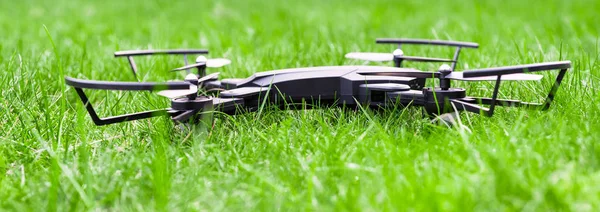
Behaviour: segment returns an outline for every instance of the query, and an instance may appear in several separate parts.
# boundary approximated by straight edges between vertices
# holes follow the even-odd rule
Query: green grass
[[[281,1],[229,0],[213,2],[185,1],[4,1],[0,3],[0,122],[0,210],[26,211],[107,210],[224,210],[228,211],[255,210],[345,210],[388,211],[407,210],[598,211],[600,207],[600,82],[599,60],[600,4],[597,0],[549,1],[507,0],[503,1],[451,1],[445,2],[368,0],[360,1]],[[452,128],[431,124],[415,109],[384,111],[345,111],[333,108],[290,112],[266,108],[259,113],[231,117],[219,116],[213,129],[179,130],[167,117],[101,127],[94,126],[74,90],[64,85],[64,76],[104,80],[134,80],[125,59],[112,57],[113,51],[129,49],[209,48],[212,56],[232,58],[232,65],[220,70],[222,77],[246,77],[257,71],[308,66],[358,64],[344,59],[343,54],[349,51],[391,51],[394,47],[373,44],[376,37],[404,37],[472,41],[482,44],[479,50],[464,49],[459,70],[545,61],[571,60],[574,66],[567,74],[552,108],[546,112],[501,108],[493,118],[467,114],[460,115],[462,125]],[[91,96],[103,116],[169,106],[168,101],[144,92],[133,93],[94,91]],[[178,56],[138,59],[143,81],[181,79],[184,74],[166,71],[183,64]],[[549,72],[540,83],[506,83],[502,88],[501,97],[541,101],[556,75]],[[450,56],[453,49],[408,47],[403,50],[409,55]],[[461,83],[474,95],[490,95],[493,85],[489,83]],[[413,64],[406,64],[431,71],[435,65]]]

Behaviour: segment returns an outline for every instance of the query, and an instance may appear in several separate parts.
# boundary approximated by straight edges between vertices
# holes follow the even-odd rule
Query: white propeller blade
[[[205,76],[199,79],[198,78],[198,83],[201,83],[205,81],[212,80],[217,80],[220,73],[218,72],[214,72],[216,73],[212,73]]]
[[[231,63],[232,62],[228,59],[222,58],[214,58],[212,59],[208,59],[206,62],[206,66],[208,67],[215,68],[222,67]]]
[[[190,88],[185,90],[165,90],[157,92],[158,95],[172,99],[185,96],[199,92],[198,91],[198,86],[191,84],[190,83]],[[220,72],[216,72],[205,76],[199,79],[196,78],[198,77],[194,74],[190,74],[186,75],[185,80],[189,82],[190,81],[198,79],[197,80],[198,84],[205,82],[205,81],[214,80],[218,79],[219,73]]]
[[[390,53],[382,53],[362,52],[353,52],[345,54],[345,57],[350,59],[354,59],[370,61],[378,62],[393,61],[394,57],[394,55]]]
[[[205,63],[207,67],[213,67],[211,68],[221,67],[229,64],[232,62],[228,59],[222,58],[216,58],[208,59],[204,56],[201,55],[196,58],[196,63]]]
[[[231,63],[232,62],[228,59],[222,58],[206,59],[205,57],[201,56],[196,60],[196,62],[197,63],[184,66],[171,70],[172,71],[177,71],[188,70],[194,68],[200,67],[204,65],[206,65],[206,67],[215,68],[222,67]]]
[[[172,99],[180,97],[185,96],[192,94],[197,93],[198,89],[196,85],[190,85],[190,89],[186,90],[165,90],[157,92],[158,95]]]

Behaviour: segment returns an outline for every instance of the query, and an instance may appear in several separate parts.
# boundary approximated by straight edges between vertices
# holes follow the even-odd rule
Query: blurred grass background
[[[599,104],[599,60],[600,3],[594,0],[550,1],[388,1],[384,0],[226,1],[9,1],[0,1],[0,95],[0,209],[17,211],[44,210],[216,210],[361,210],[372,211],[413,210],[545,210],[597,211],[600,206],[600,147],[595,143],[600,139]],[[492,119],[469,114],[461,116],[462,125],[454,128],[432,125],[415,109],[374,112],[350,112],[332,108],[294,112],[273,110],[233,117],[219,117],[213,130],[197,129],[182,132],[166,118],[100,127],[94,126],[74,91],[64,85],[64,76],[102,80],[134,81],[125,59],[112,57],[114,51],[132,49],[208,48],[212,57],[228,57],[233,64],[220,70],[222,77],[246,77],[257,71],[307,66],[361,64],[343,59],[348,51],[390,51],[395,47],[373,44],[377,37],[403,37],[480,42],[480,49],[463,49],[458,70],[570,59],[573,65],[561,87],[551,110],[544,112],[501,108]],[[168,106],[168,101],[145,93],[96,92],[91,95],[104,116]],[[167,71],[184,63],[177,56],[137,59],[143,81],[157,81],[182,78],[184,74]],[[544,98],[556,74],[550,73],[539,83],[507,83],[500,97],[538,101]],[[451,56],[454,50],[445,48],[405,47],[406,55]],[[493,85],[487,83],[462,84],[473,94],[488,95]],[[407,64],[425,70],[435,70],[435,65]]]

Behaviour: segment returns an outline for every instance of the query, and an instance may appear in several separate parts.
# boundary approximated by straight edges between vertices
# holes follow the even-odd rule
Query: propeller
[[[185,81],[191,84],[189,89],[175,90],[164,90],[157,93],[158,95],[173,99],[174,98],[185,96],[192,94],[194,94],[198,92],[198,85],[200,85],[205,82],[210,81],[217,80],[220,73],[219,72],[215,72],[198,79],[197,75],[191,73],[186,76]]]
[[[228,59],[222,58],[215,58],[206,61],[207,67],[216,68],[222,67],[231,63],[232,62]]]
[[[193,69],[191,68],[204,67],[217,68],[222,67],[231,63],[232,62],[228,59],[224,58],[218,58],[208,59],[204,56],[200,56],[196,58],[196,63],[180,67],[172,70],[173,71],[179,71]]]

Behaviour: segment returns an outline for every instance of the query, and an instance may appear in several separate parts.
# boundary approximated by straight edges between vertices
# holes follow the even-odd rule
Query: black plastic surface
[[[173,49],[171,50],[132,50],[118,51],[114,53],[115,58],[116,57],[129,56],[139,56],[149,55],[170,54],[208,54],[209,52],[208,50],[198,49]]]
[[[162,83],[154,82],[126,82],[104,81],[86,80],[73,78],[69,77],[65,77],[66,84],[77,88],[95,89],[106,90],[133,90],[131,91],[140,90],[156,91],[165,90],[180,90],[189,89],[190,85],[188,82],[160,82]]]

